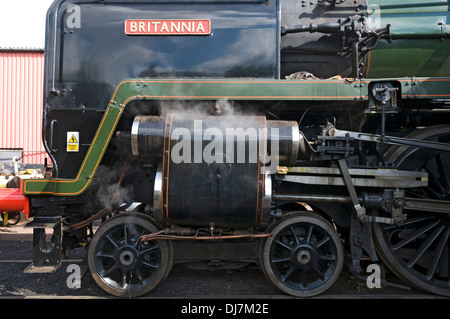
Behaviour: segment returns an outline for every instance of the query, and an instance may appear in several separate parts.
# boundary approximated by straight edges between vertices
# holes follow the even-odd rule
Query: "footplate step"
[[[26,269],[25,267],[24,273],[51,273],[55,272],[59,269],[62,264],[62,263],[57,264],[59,265],[53,266],[35,266],[32,262]]]
[[[52,273],[59,269],[62,263],[62,253],[61,249],[62,235],[61,219],[57,222],[53,224],[53,233],[50,242],[48,242],[45,230],[43,227],[39,228],[37,227],[33,228],[33,254],[32,263],[23,271],[26,273]]]

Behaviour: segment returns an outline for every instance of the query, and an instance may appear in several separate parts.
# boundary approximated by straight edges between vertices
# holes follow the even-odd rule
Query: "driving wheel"
[[[288,294],[300,297],[309,297],[322,293],[332,286],[339,276],[343,263],[343,250],[341,240],[337,232],[329,222],[317,214],[309,212],[301,212],[282,219],[272,230],[272,236],[263,241],[260,256],[260,261],[263,271],[269,280],[280,289]]]
[[[166,278],[171,268],[173,259],[173,252],[171,242],[166,240],[140,241],[142,235],[159,231],[147,216],[139,213],[121,213],[107,221],[99,228],[90,244],[88,255],[89,268],[94,279],[101,288],[110,294],[120,297],[136,297],[147,293],[153,289]]]
[[[413,286],[440,295],[450,296],[450,260],[449,256],[450,236],[450,215],[446,213],[440,213],[424,211],[405,211],[407,218],[401,227],[386,224],[374,223],[374,239],[378,253],[383,261],[393,273]],[[395,146],[388,150],[385,155],[397,169],[418,170],[428,172],[428,187],[407,189],[406,197],[420,198],[444,201],[450,200],[450,154],[433,150]],[[436,126],[416,131],[410,137],[412,138],[450,143],[450,126]]]

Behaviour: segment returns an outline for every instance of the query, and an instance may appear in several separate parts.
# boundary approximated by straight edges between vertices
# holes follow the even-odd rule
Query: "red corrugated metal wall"
[[[23,149],[23,158],[22,160],[24,164],[44,164],[45,150],[42,141],[42,129],[43,91],[44,52],[39,50],[0,50],[0,148],[13,149]]]

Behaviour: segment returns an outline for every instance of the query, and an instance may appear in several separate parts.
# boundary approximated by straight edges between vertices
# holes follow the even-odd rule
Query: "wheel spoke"
[[[147,248],[141,251],[140,250],[140,254],[141,256],[149,253],[153,251],[158,249],[158,247],[156,244],[155,246]]]
[[[396,244],[392,246],[393,250],[397,250],[402,247],[409,243],[423,234],[424,234],[438,224],[439,224],[439,219],[435,221],[425,225],[402,240]]]
[[[127,244],[128,244],[128,234],[127,227],[128,229],[128,224],[124,224],[123,228],[124,236],[124,243]]]
[[[436,215],[437,214],[424,214],[426,215],[421,215],[416,217],[412,217],[405,220],[403,224],[403,228],[416,224],[420,224],[425,221],[433,219]],[[383,231],[385,232],[389,232],[393,230],[397,230],[399,229],[397,225],[392,225],[387,224],[383,225]]]
[[[292,247],[289,246],[278,240],[275,240],[276,243],[285,248],[289,250],[290,251],[292,251]]]
[[[113,265],[112,267],[107,270],[104,270],[101,274],[102,277],[107,277],[117,269],[118,269],[117,265]]]
[[[306,239],[306,243],[310,243],[311,241],[312,233],[313,229],[313,225],[310,224],[308,228]]]
[[[449,237],[450,229],[450,228],[447,228],[447,229],[440,239],[438,244],[434,252],[433,257],[430,263],[430,267],[429,268],[426,276],[426,280],[431,280],[436,270],[438,263],[438,262],[442,255],[443,250],[446,244]]]
[[[127,277],[127,271],[122,271],[122,280],[121,285],[122,289],[126,289],[124,288],[128,286]]]
[[[296,245],[300,244],[299,238],[298,237],[293,226],[291,224],[290,230],[295,240]]]
[[[318,269],[317,265],[314,267],[313,268],[314,272],[322,279],[320,280],[324,280],[326,279],[325,274],[326,273],[324,273]]]
[[[429,164],[428,163],[425,167],[428,174],[429,184],[429,185],[427,189],[430,193],[432,193],[435,198],[440,198],[440,195],[445,193],[446,192],[441,182],[433,171],[429,166]]]
[[[438,228],[434,230],[432,234],[430,234],[427,238],[421,245],[418,249],[415,255],[409,262],[406,266],[410,268],[414,266],[414,265],[425,252],[439,235],[443,230],[446,227],[442,225]]]
[[[148,261],[142,261],[142,264],[152,268],[157,269],[159,268],[159,265],[157,264],[153,264]]]
[[[139,233],[140,234],[134,234],[133,239],[132,237],[132,242],[134,242],[133,246],[139,251],[140,251],[142,242],[141,241],[141,236],[145,234],[146,233],[145,229],[141,229]]]
[[[284,257],[272,258],[271,261],[273,263],[277,263],[289,261],[291,260],[291,257],[289,256]]]
[[[114,242],[116,241],[111,237],[111,234],[107,234],[105,237],[116,247],[114,248],[118,248],[118,246],[119,248],[118,243]]]
[[[334,261],[336,260],[336,256],[332,255],[318,255],[317,259],[320,260],[330,261]]]
[[[306,289],[308,286],[307,276],[307,272],[306,270],[302,270],[300,275],[301,277],[301,283],[304,289]]]
[[[144,284],[144,278],[143,278],[139,268],[137,268],[133,270],[133,272],[136,276],[136,277],[139,281],[139,282],[141,285]]]
[[[421,215],[419,216],[406,219],[406,220],[403,224],[404,228],[406,226],[409,226],[415,224],[420,224],[425,221],[430,220],[437,216],[436,214],[424,214],[426,215]],[[388,225],[386,225],[384,229],[392,228],[397,229],[398,229],[398,226]]]
[[[110,253],[106,253],[102,251],[98,252],[96,255],[97,257],[108,258],[114,259],[114,254]]]
[[[295,269],[292,264],[291,264],[287,271],[281,276],[281,281],[286,282],[286,281],[289,277],[294,271]]]
[[[328,236],[325,237],[315,245],[317,249],[324,245],[326,243],[330,241],[330,237]]]

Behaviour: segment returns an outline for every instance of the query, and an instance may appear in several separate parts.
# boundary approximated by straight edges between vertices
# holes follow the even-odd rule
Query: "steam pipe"
[[[238,239],[249,238],[254,239],[271,237],[272,235],[271,233],[249,234],[251,233],[245,234],[233,235],[201,236],[194,235],[194,236],[167,235],[165,230],[152,234],[148,234],[141,236],[141,241],[146,242],[144,241],[158,240],[162,239],[163,240],[215,240],[222,239],[220,240],[227,239]]]

